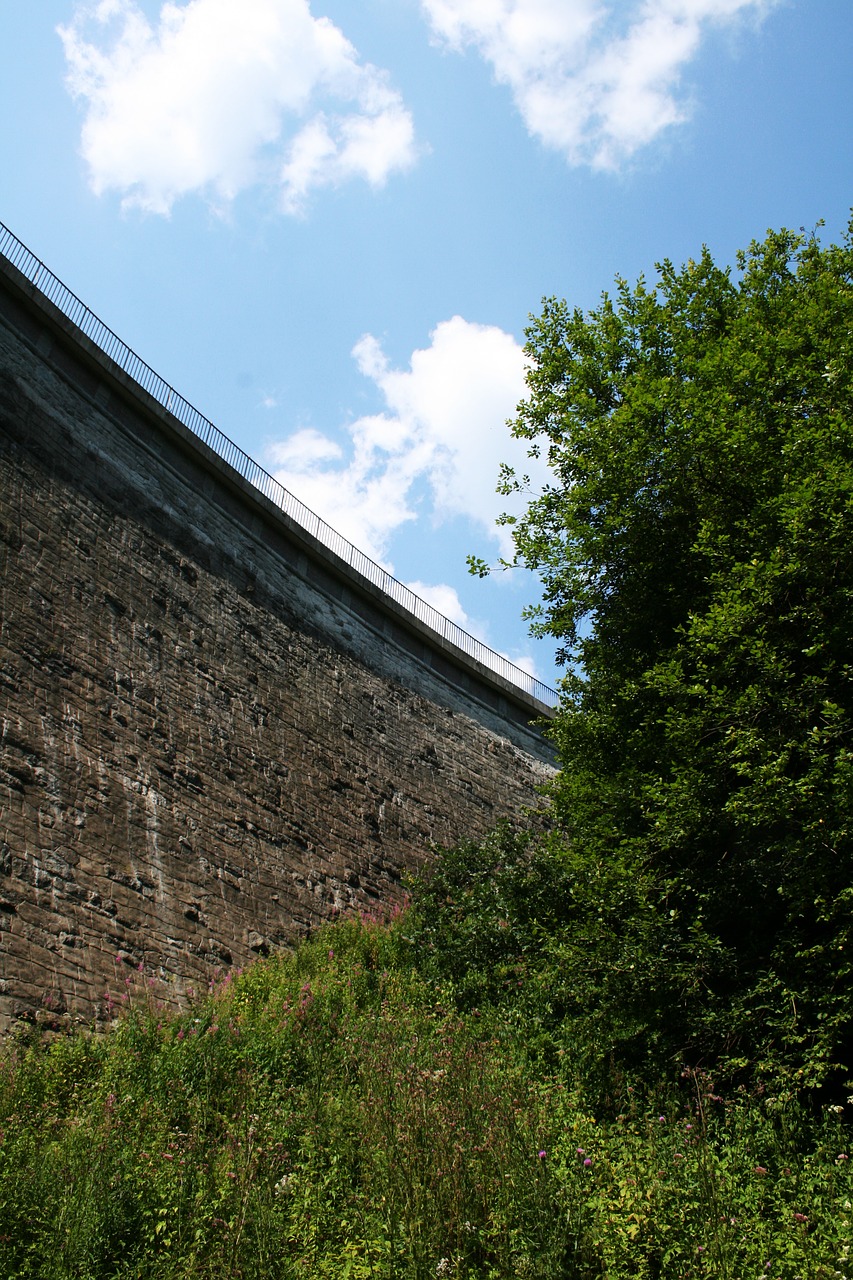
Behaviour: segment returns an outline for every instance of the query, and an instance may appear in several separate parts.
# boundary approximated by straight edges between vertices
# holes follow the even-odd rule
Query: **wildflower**
[[[659,1123],[665,1123],[666,1121],[666,1117],[660,1114],[659,1119]]]
[[[546,1151],[543,1149],[538,1151],[538,1158],[543,1161],[546,1157]]]
[[[450,1262],[448,1258],[443,1257],[438,1260],[435,1271],[436,1276],[440,1277],[445,1276],[450,1274]]]
[[[584,1167],[590,1167],[592,1163],[592,1159],[588,1157],[583,1160]]]
[[[582,1157],[585,1155],[585,1151],[581,1148],[577,1148],[576,1154],[580,1157]]]
[[[754,1173],[763,1176],[767,1176],[767,1169],[759,1165],[754,1167]]]
[[[804,1223],[808,1221],[807,1216],[799,1212],[795,1212],[793,1216],[796,1221],[800,1223]]]

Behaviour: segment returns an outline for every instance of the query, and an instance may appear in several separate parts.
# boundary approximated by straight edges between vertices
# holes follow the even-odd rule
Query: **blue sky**
[[[555,677],[551,647],[528,637],[520,609],[536,596],[536,580],[521,572],[476,580],[466,574],[467,552],[492,560],[508,549],[493,521],[503,506],[494,489],[500,462],[520,459],[504,423],[524,391],[523,332],[545,294],[589,309],[617,275],[653,277],[656,260],[684,261],[706,244],[721,263],[770,227],[825,225],[828,240],[842,236],[853,200],[853,6],[849,0],[352,0],[40,0],[26,5],[0,0],[0,84],[6,124],[0,136],[0,218],[156,370],[322,517],[465,627],[551,683]]]

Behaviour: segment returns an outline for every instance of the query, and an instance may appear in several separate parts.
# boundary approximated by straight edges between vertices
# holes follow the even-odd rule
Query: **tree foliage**
[[[817,236],[777,231],[739,256],[736,272],[716,266],[708,251],[679,269],[664,261],[654,288],[621,280],[589,315],[551,298],[528,330],[529,392],[512,430],[547,460],[553,479],[514,524],[515,560],[539,572],[545,600],[534,620],[539,631],[557,637],[570,670],[554,731],[564,767],[553,791],[558,822],[589,867],[605,856],[646,886],[646,900],[660,919],[679,923],[685,953],[695,956],[679,1012],[673,1011],[673,1052],[798,1070],[803,1080],[822,1081],[835,1067],[853,1068],[853,857],[853,358],[853,222],[842,244],[824,247]],[[507,471],[504,492],[522,485]]]

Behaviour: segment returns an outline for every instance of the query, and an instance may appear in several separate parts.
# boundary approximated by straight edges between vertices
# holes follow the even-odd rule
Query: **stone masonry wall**
[[[8,294],[0,315],[0,1030],[22,1018],[60,1027],[75,1019],[103,1020],[127,988],[177,1005],[216,974],[304,935],[335,911],[376,907],[399,898],[401,875],[428,858],[431,846],[482,832],[538,802],[536,788],[551,771],[549,750],[519,711],[447,681],[418,656],[416,641],[395,642],[395,622],[379,625],[367,602],[344,589],[259,506],[250,502],[111,377],[81,357],[72,340],[18,295]]]

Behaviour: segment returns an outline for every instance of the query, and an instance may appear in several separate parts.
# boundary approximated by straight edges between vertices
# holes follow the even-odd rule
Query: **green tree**
[[[853,359],[853,221],[842,244],[823,247],[818,237],[776,231],[738,256],[737,271],[717,267],[708,252],[679,269],[664,261],[654,288],[623,281],[588,315],[552,298],[527,330],[530,386],[512,430],[547,460],[553,480],[512,523],[517,562],[539,571],[544,593],[533,627],[558,638],[570,672],[553,732],[564,766],[553,791],[557,821],[589,868],[607,857],[644,887],[645,906],[666,930],[679,929],[679,995],[671,1001],[669,1053],[789,1072],[813,1084],[853,1065],[853,857]],[[504,493],[525,484],[506,470]]]

